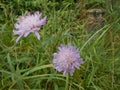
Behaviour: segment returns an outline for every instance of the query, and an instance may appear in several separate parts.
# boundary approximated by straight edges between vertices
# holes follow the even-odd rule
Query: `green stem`
[[[66,81],[65,90],[68,90],[69,82],[69,74],[67,74],[66,79]]]

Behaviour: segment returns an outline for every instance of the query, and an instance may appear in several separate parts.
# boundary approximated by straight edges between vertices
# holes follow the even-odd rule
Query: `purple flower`
[[[53,58],[54,67],[57,71],[62,72],[63,72],[63,75],[66,75],[66,73],[70,73],[71,77],[73,74],[76,67],[78,69],[83,62],[82,57],[81,59],[78,51],[76,48],[77,47],[72,46],[69,44],[67,45],[61,45],[58,49],[60,50],[56,53],[54,53],[54,60]]]
[[[33,14],[28,13],[24,16],[22,16],[17,19],[17,23],[15,23],[14,27],[15,25],[15,30],[13,30],[14,35],[19,35],[19,36],[16,40],[17,43],[22,36],[24,37],[26,37],[31,33],[35,33],[36,37],[37,35],[38,40],[40,40],[40,36],[38,32],[39,31],[41,26],[46,24],[46,18],[45,16],[42,20],[41,17],[42,13],[38,12],[36,12]]]

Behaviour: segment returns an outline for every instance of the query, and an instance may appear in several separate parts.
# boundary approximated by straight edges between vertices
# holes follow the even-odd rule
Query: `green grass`
[[[81,3],[76,3],[72,0],[66,0],[57,2],[56,0],[25,0],[27,1],[21,0],[1,0],[0,3],[0,90],[12,90],[17,89],[24,90],[36,90],[34,89],[43,90],[120,90],[120,10],[119,3],[118,5],[119,0],[111,4],[112,5],[108,8],[107,3],[105,8],[109,9],[105,17],[107,21],[106,25],[102,29],[91,32],[86,30],[85,25],[85,19],[81,19],[83,7],[79,5]],[[54,70],[53,65],[53,53],[57,51],[59,44],[66,44],[70,43],[78,48],[80,54],[84,61],[84,64],[81,65],[80,69],[76,69],[74,74],[71,78],[69,75],[64,76],[60,73]],[[16,36],[13,35],[14,24],[16,20],[20,15],[24,15],[28,11],[32,12],[37,11],[41,11],[43,16],[47,16],[47,23],[40,31],[41,39],[42,40],[38,41],[35,35],[31,34],[26,38],[21,38],[19,42],[15,43]],[[101,0],[96,0],[99,1]],[[90,2],[85,2],[88,3]]]

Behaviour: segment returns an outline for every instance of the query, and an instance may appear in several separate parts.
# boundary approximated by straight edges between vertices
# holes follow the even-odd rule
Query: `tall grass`
[[[44,90],[65,90],[63,89],[70,90],[119,90],[120,88],[120,30],[120,23],[119,6],[116,1],[108,13],[107,11],[106,18],[107,22],[105,26],[101,29],[93,32],[88,32],[85,27],[85,21],[78,18],[79,15],[82,15],[81,8],[83,9],[83,7],[78,7],[79,5],[72,0],[68,1],[42,0],[1,0],[0,5],[0,90],[9,90],[16,89],[25,90],[23,89],[29,90],[33,89]],[[57,51],[59,44],[65,44],[70,43],[78,48],[80,54],[84,61],[84,63],[80,68],[81,69],[77,69],[72,77],[68,75],[64,76],[60,73],[54,70],[53,65],[53,53]],[[13,35],[14,24],[16,20],[20,15],[24,15],[27,11],[33,12],[36,11],[41,11],[43,16],[47,16],[47,23],[40,31],[41,39],[42,40],[38,41],[34,34],[30,34],[27,38],[23,38],[17,43],[15,43],[16,36]]]

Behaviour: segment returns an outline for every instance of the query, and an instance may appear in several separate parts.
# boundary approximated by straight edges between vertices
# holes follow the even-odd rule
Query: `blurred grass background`
[[[1,0],[0,3],[0,90],[11,90],[15,89],[22,90],[26,89],[27,90],[35,89],[42,90],[83,90],[120,90],[120,5],[119,7],[120,1],[118,0]],[[69,77],[63,76],[62,73],[56,72],[53,68],[52,62],[53,60],[53,53],[57,51],[58,46],[61,44],[66,44],[70,43],[78,48],[80,54],[84,61],[84,63],[79,70],[75,70],[74,77]],[[41,39],[42,40],[38,41],[34,34],[30,34],[27,38],[23,38],[16,44],[15,42],[16,36],[13,35],[14,24],[19,16],[24,15],[27,11],[33,12],[38,11],[42,11],[42,17],[47,16],[47,23],[40,31]],[[93,32],[88,32],[85,27],[86,21],[86,14],[83,12],[86,11],[85,6],[87,4],[94,3],[92,2],[104,3],[104,9],[106,9],[106,13],[105,18],[107,22],[105,26],[101,29]]]

